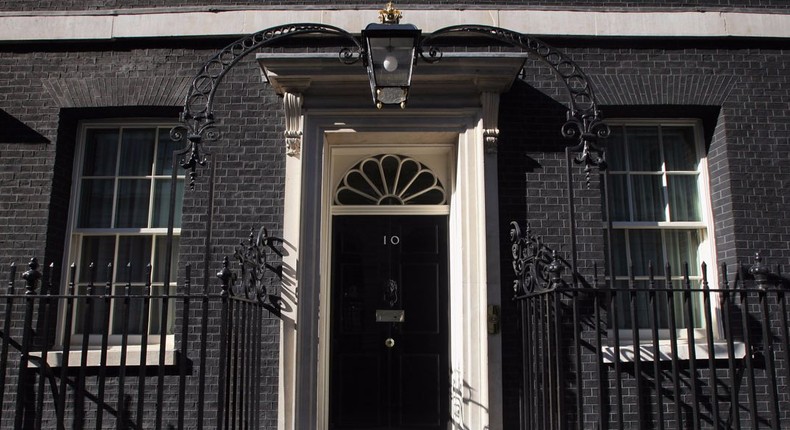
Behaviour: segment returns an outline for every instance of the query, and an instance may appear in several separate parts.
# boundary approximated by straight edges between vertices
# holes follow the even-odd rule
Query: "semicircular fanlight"
[[[441,205],[446,203],[446,194],[443,186],[437,177],[429,168],[412,158],[395,154],[380,154],[363,159],[345,173],[335,193],[335,204],[340,205]]]

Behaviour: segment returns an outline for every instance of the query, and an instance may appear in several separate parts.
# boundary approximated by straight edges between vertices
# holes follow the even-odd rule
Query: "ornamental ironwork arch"
[[[171,138],[176,141],[187,140],[187,146],[174,153],[174,162],[190,172],[190,188],[194,189],[198,167],[209,166],[207,215],[205,219],[204,274],[204,286],[208,283],[208,267],[213,220],[214,164],[209,162],[210,154],[202,148],[202,143],[217,141],[221,134],[215,123],[214,108],[215,95],[226,74],[241,60],[254,51],[302,35],[321,35],[335,37],[337,41],[339,60],[347,64],[364,62],[365,54],[363,46],[358,37],[338,27],[313,23],[299,23],[272,27],[243,37],[223,48],[202,65],[190,85],[180,117],[181,124],[171,130]],[[609,136],[609,127],[603,122],[591,81],[576,63],[563,53],[535,37],[503,28],[479,25],[457,25],[443,28],[421,38],[415,51],[426,63],[441,61],[441,46],[451,46],[447,41],[456,36],[478,35],[520,49],[549,67],[566,88],[568,99],[567,118],[560,131],[565,138],[577,140],[576,144],[565,148],[568,161],[568,187],[571,247],[570,265],[576,285],[576,258],[575,229],[570,161],[584,166],[587,187],[594,168],[605,171],[606,165],[598,140]],[[547,260],[546,258],[524,260],[516,271],[521,280],[516,289],[523,292],[528,282],[523,280],[524,273],[529,273],[534,262]],[[171,214],[168,226],[168,250],[171,245],[173,233],[173,218]],[[168,258],[165,270],[170,274],[170,263]],[[514,249],[514,259],[524,256],[519,252],[517,256]],[[175,168],[171,180],[176,181]],[[175,204],[172,195],[171,209]],[[559,259],[551,258],[555,264]]]
[[[300,23],[273,27],[245,36],[223,48],[202,65],[190,86],[180,118],[182,124],[172,129],[171,136],[174,140],[182,140],[185,136],[189,143],[188,155],[181,160],[182,167],[190,171],[190,187],[194,187],[197,166],[206,165],[201,146],[202,141],[216,141],[221,136],[214,117],[214,97],[225,75],[242,59],[256,50],[299,35],[325,35],[337,37],[340,47],[339,60],[351,65],[364,58],[364,49],[357,37],[343,29],[329,25],[310,23]],[[532,36],[503,28],[479,25],[459,25],[442,28],[421,39],[416,51],[425,61],[432,62],[441,60],[441,50],[431,43],[442,37],[473,34],[490,38],[523,50],[548,66],[563,83],[568,93],[568,105],[567,120],[560,129],[565,138],[578,139],[578,143],[572,150],[577,153],[576,162],[584,165],[588,177],[593,167],[605,168],[601,150],[596,141],[609,135],[609,128],[602,120],[592,83],[578,65],[561,51]]]
[[[608,125],[604,122],[596,100],[594,87],[588,77],[576,63],[561,51],[532,36],[498,27],[479,25],[458,25],[440,29],[422,39],[421,46],[425,53],[427,47],[431,57],[436,57],[437,48],[431,47],[431,41],[451,35],[475,34],[493,39],[523,50],[532,55],[550,68],[563,83],[568,93],[568,106],[567,119],[561,128],[562,136],[571,139],[578,139],[578,144],[570,150],[578,153],[575,162],[584,165],[588,186],[593,167],[605,169],[606,165],[603,156],[603,149],[597,144],[598,139],[607,138],[610,132]]]
[[[225,75],[243,58],[259,49],[296,36],[310,34],[336,36],[344,43],[339,55],[344,62],[357,62],[362,49],[360,42],[350,33],[337,27],[322,24],[302,23],[272,27],[246,36],[224,47],[203,64],[191,82],[180,119],[181,125],[174,127],[171,131],[171,138],[176,141],[187,138],[189,152],[188,156],[181,160],[181,167],[190,171],[190,187],[194,188],[197,166],[205,166],[206,160],[202,153],[201,142],[206,141],[216,141],[222,136],[215,124],[214,109],[214,97]]]

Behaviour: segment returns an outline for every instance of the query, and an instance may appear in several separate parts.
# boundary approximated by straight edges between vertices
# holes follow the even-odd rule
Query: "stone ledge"
[[[652,12],[478,9],[467,10],[449,9],[404,9],[405,21],[414,24],[426,34],[446,26],[472,23],[500,27],[538,36],[622,37],[715,37],[790,38],[790,14],[771,13],[658,11]],[[148,10],[141,12],[128,9],[109,15],[92,14],[87,12],[64,15],[43,14],[37,15],[0,14],[0,42],[60,40],[106,40],[136,38],[204,37],[245,35],[267,28],[294,22],[294,12],[289,10],[259,10],[186,11],[178,10],[158,13]],[[372,9],[336,9],[332,10],[300,10],[298,21],[322,23],[337,26],[351,32],[359,32],[366,24],[376,20],[377,12]]]

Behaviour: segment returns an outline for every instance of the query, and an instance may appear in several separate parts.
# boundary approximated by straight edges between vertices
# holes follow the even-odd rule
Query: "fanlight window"
[[[434,173],[424,165],[412,158],[394,154],[378,154],[364,159],[351,168],[343,177],[335,195],[335,204],[340,205],[441,205],[446,203],[446,195],[444,187]]]

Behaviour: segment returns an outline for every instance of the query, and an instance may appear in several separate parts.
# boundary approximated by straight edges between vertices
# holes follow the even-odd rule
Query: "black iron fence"
[[[589,283],[579,280],[575,289],[560,278],[561,259],[537,252],[543,274],[535,272],[533,288],[517,289],[524,362],[523,367],[521,425],[522,429],[589,428],[689,429],[706,428],[729,429],[790,428],[790,348],[786,292],[790,283],[776,270],[772,271],[758,259],[750,266],[738,266],[735,274],[728,274],[726,265],[721,266],[716,281],[708,280],[708,269],[703,264],[701,280],[692,281],[686,267],[678,284],[669,266],[655,270],[651,266],[648,279],[641,281],[631,278],[623,288],[613,288],[608,281],[594,279]]]
[[[641,282],[631,278],[625,288],[612,288],[596,277],[575,287],[565,283],[557,270],[564,265],[559,259],[538,253],[545,265],[537,272],[533,288],[521,289],[517,296],[522,328],[523,381],[522,428],[537,429],[560,428],[788,428],[790,424],[790,316],[787,309],[787,279],[758,261],[749,266],[740,266],[731,274],[722,266],[714,283],[703,266],[701,280],[693,281],[684,269],[679,286],[668,266]],[[260,239],[235,255],[239,263],[235,276],[226,258],[216,286],[194,289],[190,266],[184,267],[184,282],[170,289],[153,290],[149,280],[137,294],[130,283],[118,290],[92,280],[102,277],[94,273],[81,294],[72,268],[64,285],[58,284],[54,266],[41,271],[34,259],[21,275],[14,266],[9,270],[7,291],[0,296],[0,399],[0,428],[259,428],[266,407],[261,391],[270,384],[262,373],[272,358],[263,342],[278,323],[270,314],[279,312],[275,297],[262,287],[264,267],[279,275],[279,270],[260,257],[267,238]]]
[[[279,310],[273,297],[260,285],[263,269],[244,257],[244,248],[237,255],[242,283],[238,283],[227,259],[215,285],[194,291],[190,265],[184,268],[184,283],[170,288],[152,288],[150,265],[146,270],[146,283],[137,289],[130,281],[122,286],[100,283],[93,280],[104,277],[91,264],[88,284],[82,287],[76,284],[75,267],[69,269],[65,286],[56,281],[59,271],[52,266],[42,271],[34,258],[20,277],[15,266],[10,268],[6,293],[0,295],[0,335],[0,428],[32,429],[99,428],[136,429],[187,428],[259,428],[262,414],[271,405],[263,404],[262,390],[267,379],[261,376],[262,369],[276,366],[261,343],[278,323],[270,314]],[[108,267],[106,279],[112,279],[112,267]],[[248,250],[255,249],[251,238]]]

